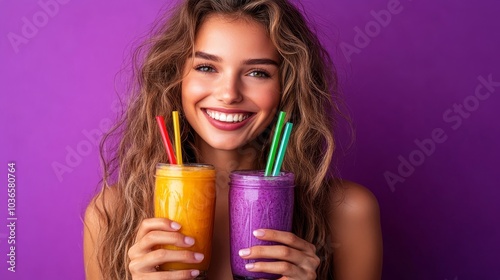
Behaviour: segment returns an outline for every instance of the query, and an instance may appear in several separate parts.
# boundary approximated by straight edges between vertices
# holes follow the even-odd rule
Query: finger
[[[185,279],[192,279],[200,274],[199,270],[176,270],[178,271],[159,272],[153,273],[158,275],[161,276],[157,279],[180,279],[178,280]]]
[[[146,278],[149,280],[154,280],[175,279],[179,280],[184,279],[192,279],[200,274],[201,273],[197,270],[179,270],[175,271],[163,271],[148,273],[143,273],[141,274],[142,278]],[[140,276],[133,275],[133,277],[135,276],[140,279]]]
[[[186,248],[193,246],[195,241],[193,237],[183,235],[182,233],[176,232],[154,231],[150,231],[140,240],[130,248],[129,255],[130,258],[134,258],[134,256],[141,255],[150,251],[156,246],[161,245],[173,245]]]
[[[194,263],[199,263],[204,259],[204,255],[200,253],[193,252],[185,250],[173,250],[160,249],[149,252],[141,257],[131,260],[129,264],[129,270],[136,273],[145,272],[150,272],[155,271],[155,267],[169,262]]]
[[[152,250],[155,246],[162,245],[174,245],[180,247],[188,247],[192,246],[195,242],[194,238],[187,236],[177,232],[151,231],[146,234],[146,235],[130,248],[128,253],[130,260],[141,256],[147,253]]]
[[[136,237],[136,241],[141,239],[149,232],[155,230],[172,231],[176,231],[180,229],[181,225],[176,222],[170,220],[165,218],[149,218],[142,221],[137,234]]]
[[[240,257],[244,259],[276,259],[286,261],[292,263],[296,265],[301,265],[308,262],[309,256],[304,256],[304,254],[296,249],[285,246],[275,245],[271,246],[254,246],[250,248],[241,249],[239,252]]]
[[[245,265],[246,270],[253,272],[262,272],[282,275],[288,277],[285,279],[302,279],[300,280],[309,279],[316,279],[314,278],[308,278],[305,270],[301,268],[290,263],[283,261],[278,262],[261,262],[249,263]]]
[[[311,256],[316,256],[316,247],[312,244],[298,237],[294,234],[289,232],[275,230],[269,229],[258,229],[253,232],[254,236],[259,239],[269,241],[273,241],[284,244],[288,246],[304,252]]]

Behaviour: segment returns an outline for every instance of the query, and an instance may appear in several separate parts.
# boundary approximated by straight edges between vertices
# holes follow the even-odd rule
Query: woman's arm
[[[103,279],[103,277],[98,264],[98,252],[99,244],[102,239],[101,233],[104,232],[103,223],[101,220],[99,213],[103,211],[105,202],[108,207],[106,208],[110,210],[116,198],[116,191],[113,187],[104,189],[105,194],[101,193],[94,197],[86,209],[84,221],[84,237],[83,242],[84,248],[84,261],[86,280],[98,280]]]
[[[85,215],[84,226],[84,256],[85,274],[87,280],[93,280],[102,279],[98,264],[97,257],[97,252],[96,241],[98,234],[98,217],[96,208],[94,199],[87,208]]]
[[[344,190],[342,200],[332,208],[333,213],[331,226],[332,230],[335,234],[333,239],[334,255],[334,263],[336,279],[345,280],[377,280],[381,279],[382,262],[382,239],[379,206],[375,196],[367,189],[361,185],[344,181],[343,186]]]

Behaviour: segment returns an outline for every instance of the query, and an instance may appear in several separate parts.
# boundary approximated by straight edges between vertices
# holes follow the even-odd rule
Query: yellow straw
[[[175,145],[177,164],[182,166],[182,153],[181,146],[180,131],[179,116],[178,111],[174,111],[172,112],[173,122],[174,131]]]

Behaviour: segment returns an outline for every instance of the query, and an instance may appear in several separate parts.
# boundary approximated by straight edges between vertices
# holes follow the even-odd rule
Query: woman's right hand
[[[150,218],[142,221],[137,234],[134,245],[128,251],[128,255],[130,259],[129,268],[133,279],[192,279],[199,275],[199,270],[157,271],[157,266],[170,262],[191,263],[198,263],[202,261],[204,257],[202,253],[197,253],[186,250],[178,250],[156,249],[154,247],[160,245],[173,245],[185,248],[191,247],[195,242],[193,238],[183,235],[177,231],[182,227],[177,223],[164,218]]]

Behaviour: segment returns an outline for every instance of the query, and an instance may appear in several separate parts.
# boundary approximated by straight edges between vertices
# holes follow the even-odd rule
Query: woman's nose
[[[238,77],[232,75],[223,78],[219,87],[215,94],[215,98],[220,101],[227,105],[237,103],[242,101],[243,97],[240,89]]]

